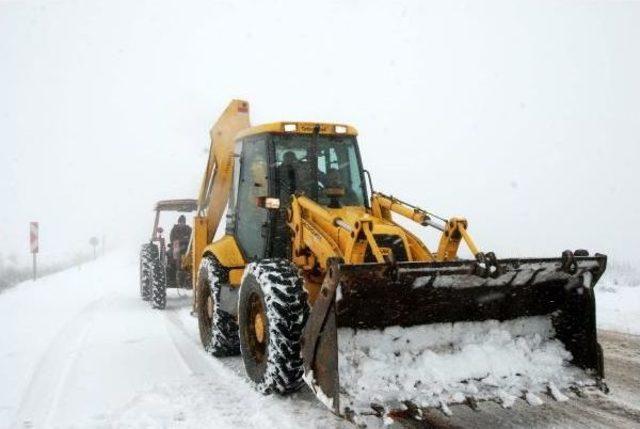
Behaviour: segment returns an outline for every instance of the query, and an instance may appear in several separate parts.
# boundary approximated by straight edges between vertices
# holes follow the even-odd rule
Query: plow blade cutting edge
[[[339,341],[339,331],[352,336],[357,333],[382,335],[381,341],[412,342],[402,331],[432,326],[436,331],[416,331],[422,338],[415,341],[429,344],[429,336],[455,334],[464,340],[475,323],[492,323],[488,328],[516,327],[524,337],[530,320],[541,326],[548,320],[548,329],[529,335],[544,353],[556,344],[568,356],[563,364],[578,369],[605,391],[602,350],[597,341],[594,294],[592,289],[606,268],[606,255],[578,256],[566,250],[560,258],[501,259],[496,261],[492,271],[475,261],[461,261],[432,263],[410,262],[391,264],[370,263],[349,265],[333,259],[305,328],[302,349],[306,381],[322,402],[337,414],[349,415],[349,405],[340,403],[346,387],[341,386],[340,374],[350,362],[340,357],[340,347],[350,348],[357,344],[366,344],[368,354],[385,353],[383,346],[374,341],[344,344]],[[514,350],[525,348],[528,358],[544,361],[546,354],[535,355],[536,351],[514,341]],[[414,350],[409,360],[426,359],[430,354],[423,356]],[[366,392],[368,387],[365,377],[357,389]],[[489,330],[485,338],[495,339],[496,333]],[[435,349],[450,341],[446,337],[441,344],[431,344]],[[406,401],[408,397],[400,391],[398,401]],[[554,344],[544,342],[545,334],[552,338]],[[433,391],[423,384],[420,388],[432,395]],[[456,352],[469,350],[463,344]],[[506,391],[499,391],[498,396],[509,395]],[[451,324],[462,327],[452,331]],[[463,380],[466,390],[469,381]],[[406,361],[395,359],[403,365]]]

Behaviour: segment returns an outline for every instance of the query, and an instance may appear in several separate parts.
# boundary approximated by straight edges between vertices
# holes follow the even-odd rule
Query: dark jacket
[[[185,224],[177,224],[173,226],[170,235],[170,242],[172,243],[176,241],[184,242],[188,242],[190,238],[191,232],[191,227]]]

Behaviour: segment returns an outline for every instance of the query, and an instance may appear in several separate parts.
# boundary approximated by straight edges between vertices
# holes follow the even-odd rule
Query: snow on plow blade
[[[490,271],[473,260],[435,263],[409,262],[390,265],[372,263],[353,265],[333,263],[315,303],[305,330],[302,352],[305,365],[305,379],[322,401],[336,413],[343,415],[353,412],[353,397],[371,395],[369,403],[375,409],[381,401],[389,411],[390,392],[396,394],[396,404],[415,402],[424,407],[451,403],[498,398],[506,407],[513,397],[527,397],[530,403],[536,402],[536,396],[528,397],[527,389],[540,390],[542,384],[557,399],[563,396],[557,389],[589,384],[604,386],[603,355],[596,336],[595,301],[592,289],[606,268],[606,255],[576,256],[568,250],[559,258],[498,259]],[[454,380],[453,374],[463,375],[466,367],[470,380]],[[432,373],[441,364],[445,375]],[[483,360],[488,369],[481,369],[476,363]],[[408,376],[399,374],[404,369],[414,372]],[[415,392],[423,392],[423,398],[418,400]],[[389,370],[385,365],[395,365],[401,367]],[[453,362],[452,369],[442,363]],[[414,394],[405,393],[404,386]]]

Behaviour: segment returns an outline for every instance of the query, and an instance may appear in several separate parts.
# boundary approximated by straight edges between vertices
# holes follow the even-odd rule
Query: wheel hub
[[[256,338],[259,343],[264,343],[265,338],[264,321],[263,316],[261,312],[260,312],[255,315],[254,320],[254,327]]]
[[[214,307],[213,298],[210,296],[208,296],[207,299],[207,312],[209,319],[213,319],[213,311]]]
[[[260,297],[257,293],[253,293],[249,298],[246,321],[247,321],[246,327],[248,336],[249,349],[256,362],[260,363],[265,361],[267,349],[268,335],[268,319]]]

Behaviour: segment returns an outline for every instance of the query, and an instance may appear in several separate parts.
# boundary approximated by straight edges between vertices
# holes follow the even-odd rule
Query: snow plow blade
[[[304,331],[302,351],[305,369],[305,380],[324,404],[340,415],[348,414],[350,410],[341,403],[340,366],[338,330],[351,327],[354,332],[387,332],[390,327],[410,328],[415,326],[491,321],[496,324],[546,316],[550,322],[549,332],[572,354],[568,358],[569,365],[584,370],[602,390],[604,374],[602,349],[597,342],[594,287],[606,268],[606,256],[598,254],[594,256],[577,256],[569,251],[564,251],[561,258],[494,259],[491,269],[475,261],[439,262],[435,263],[413,262],[390,264],[369,263],[353,265],[333,261],[312,310]],[[373,342],[372,349],[378,348],[378,344]]]

